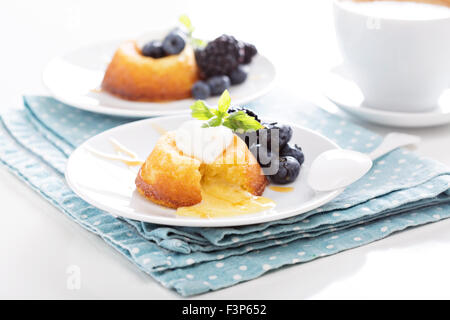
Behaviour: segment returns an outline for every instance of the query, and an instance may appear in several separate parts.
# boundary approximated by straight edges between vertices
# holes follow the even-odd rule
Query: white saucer
[[[126,117],[146,117],[177,114],[190,112],[189,106],[193,103],[194,99],[188,99],[165,102],[139,102],[124,100],[99,90],[105,70],[113,54],[122,41],[121,40],[100,43],[80,48],[65,55],[54,58],[46,67],[43,73],[43,82],[54,98],[76,108],[98,113]],[[251,101],[266,93],[272,88],[275,78],[275,69],[272,63],[265,57],[258,54],[249,66],[248,79],[241,85],[232,86],[229,90],[234,105],[241,105]],[[219,97],[213,97],[206,100],[209,105],[216,105]]]
[[[385,126],[402,127],[425,127],[436,126],[450,123],[450,89],[447,89],[441,96],[436,109],[428,112],[414,113],[394,112],[370,108],[364,105],[364,97],[361,91],[342,66],[338,66],[330,71],[325,80],[325,96],[342,110],[357,118],[373,123]]]
[[[184,217],[176,215],[174,210],[157,205],[146,199],[137,192],[134,183],[139,167],[129,167],[121,162],[101,157],[92,153],[89,147],[99,152],[114,154],[114,148],[110,141],[111,137],[138,155],[138,159],[145,159],[149,155],[160,135],[161,130],[173,130],[177,128],[185,121],[191,119],[188,115],[155,118],[132,122],[112,129],[91,138],[75,150],[70,156],[66,169],[66,180],[73,191],[90,204],[108,212],[114,215],[152,223],[168,225],[203,227],[213,227],[234,226],[254,224],[286,218],[315,209],[330,201],[340,194],[343,190],[338,190],[326,192],[315,192],[307,184],[307,175],[312,162],[322,152],[339,147],[334,142],[315,132],[297,125],[292,125],[293,131],[292,143],[300,144],[305,153],[305,162],[296,181],[288,186],[294,187],[293,191],[285,193],[276,192],[267,187],[263,195],[273,200],[276,204],[275,208],[253,214],[240,215],[224,218],[212,218],[208,219],[200,218]]]

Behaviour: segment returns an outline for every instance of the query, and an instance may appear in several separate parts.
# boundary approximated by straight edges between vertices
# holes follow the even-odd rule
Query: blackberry
[[[244,47],[244,58],[243,62],[244,64],[248,64],[251,62],[253,57],[257,54],[257,50],[255,46],[253,44],[247,43],[243,43]]]
[[[238,65],[244,61],[245,53],[244,44],[233,37],[229,35],[223,35],[208,43],[205,48],[196,50],[195,55],[197,64],[200,70],[200,74],[202,78],[207,79],[213,76],[222,75],[228,75],[239,66]]]

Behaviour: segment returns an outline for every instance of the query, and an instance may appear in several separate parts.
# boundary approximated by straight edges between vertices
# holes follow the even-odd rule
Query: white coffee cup
[[[431,110],[436,107],[440,96],[450,85],[450,16],[441,18],[423,19],[405,19],[394,17],[384,17],[368,15],[359,11],[350,9],[342,0],[334,0],[334,6],[335,26],[338,43],[344,60],[344,65],[353,79],[360,88],[365,98],[364,104],[369,107],[379,109],[403,112],[421,112]]]

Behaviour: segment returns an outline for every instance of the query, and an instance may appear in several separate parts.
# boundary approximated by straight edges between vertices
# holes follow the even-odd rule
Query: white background
[[[291,90],[303,98],[316,98],[320,91],[321,75],[340,61],[335,42],[330,0],[290,1],[167,1],[40,1],[4,1],[0,2],[0,111],[21,106],[21,94],[45,94],[41,79],[41,72],[50,58],[82,45],[113,38],[132,38],[149,29],[174,22],[180,13],[187,13],[205,37],[228,33],[256,44],[259,50],[270,57],[276,65],[279,77],[278,85]],[[0,246],[0,298],[150,298],[169,299],[180,298],[176,294],[160,286],[98,238],[71,221],[5,170],[0,168],[0,207],[1,219]],[[450,220],[401,233],[384,240],[330,257],[272,272],[258,279],[219,291],[198,296],[207,299],[272,298],[276,299],[335,298],[450,298]],[[450,165],[450,125],[444,127],[401,131],[420,135],[424,139],[417,149],[418,153],[434,158]],[[81,289],[68,291],[66,269],[73,264],[81,269]],[[392,129],[363,124],[368,128],[384,135]]]

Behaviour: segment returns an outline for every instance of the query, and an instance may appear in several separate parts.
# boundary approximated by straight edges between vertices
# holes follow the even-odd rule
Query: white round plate
[[[110,115],[137,118],[185,113],[190,111],[189,107],[195,100],[187,99],[164,102],[140,102],[124,100],[103,91],[99,90],[106,68],[114,53],[122,41],[110,41],[80,48],[65,55],[54,58],[46,67],[43,73],[43,81],[53,97],[71,106],[88,111]],[[232,86],[229,90],[233,103],[239,105],[249,102],[265,94],[272,88],[275,78],[275,69],[272,63],[265,57],[258,54],[249,65],[249,74],[247,80],[241,85]],[[205,101],[211,105],[216,105],[219,97],[211,97]]]
[[[275,201],[276,205],[274,209],[258,213],[221,218],[212,218],[208,219],[177,216],[175,210],[156,205],[139,194],[136,190],[134,182],[139,167],[130,167],[119,161],[109,160],[94,154],[86,149],[91,148],[104,153],[114,154],[114,149],[110,141],[111,137],[137,154],[140,159],[145,159],[151,152],[160,135],[161,130],[173,130],[177,128],[185,121],[189,120],[190,116],[172,116],[142,120],[126,124],[101,133],[85,142],[72,153],[66,167],[66,180],[75,193],[89,203],[114,215],[157,224],[200,227],[216,227],[248,225],[286,218],[312,210],[330,201],[340,194],[342,190],[327,192],[314,192],[307,184],[307,175],[312,162],[321,152],[338,147],[334,142],[308,129],[293,124],[293,136],[292,141],[302,146],[306,160],[296,181],[291,185],[295,190],[285,193],[276,192],[267,187],[263,195]]]
[[[342,110],[357,118],[373,123],[385,126],[402,127],[410,128],[415,127],[425,127],[436,126],[450,123],[450,89],[447,89],[441,96],[436,109],[428,112],[414,113],[394,112],[370,108],[364,105],[364,96],[359,88],[342,66],[339,66],[330,71],[325,80],[325,95]]]

